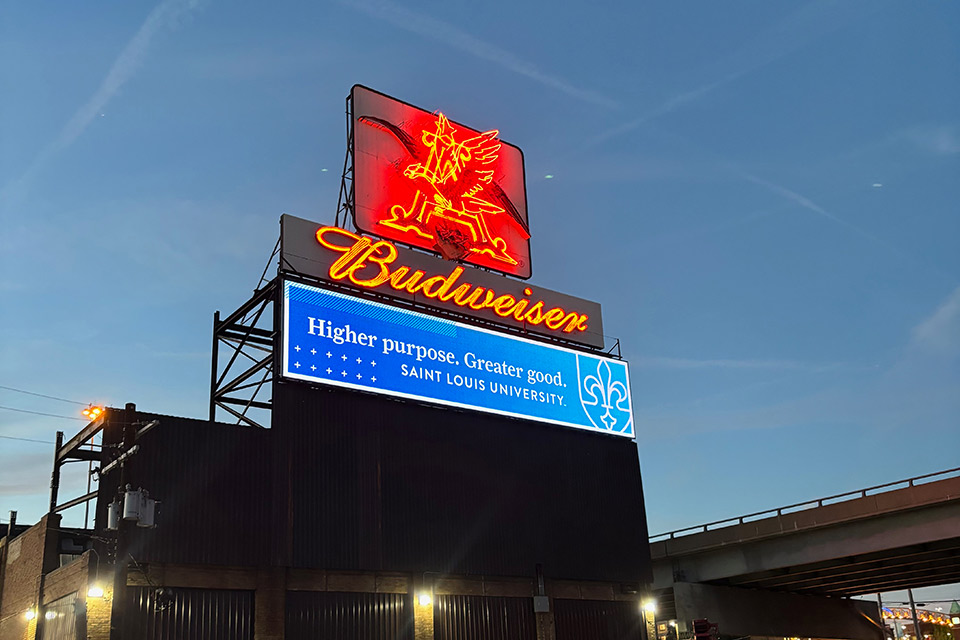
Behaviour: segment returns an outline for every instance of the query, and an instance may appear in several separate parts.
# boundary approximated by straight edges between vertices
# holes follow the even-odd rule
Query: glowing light
[[[390,215],[377,223],[404,232],[412,232],[428,240],[452,242],[467,252],[480,253],[513,266],[519,262],[508,253],[507,243],[499,233],[491,232],[488,217],[505,215],[507,205],[500,196],[502,189],[494,188],[494,172],[490,165],[496,163],[501,146],[496,129],[458,140],[457,131],[443,113],[439,113],[432,129],[423,129],[419,138],[427,155],[423,162],[410,163],[402,173],[417,190],[408,206],[398,203],[390,207]],[[516,219],[525,240],[530,237],[521,220]]]
[[[587,315],[557,307],[546,309],[543,301],[533,301],[526,297],[518,299],[509,294],[498,295],[493,290],[468,283],[457,284],[464,271],[463,267],[457,266],[447,275],[426,276],[425,272],[405,265],[392,266],[400,253],[393,244],[384,240],[374,241],[338,227],[321,227],[316,233],[318,242],[327,249],[344,254],[329,267],[328,276],[335,281],[347,280],[358,287],[371,289],[386,285],[396,290],[423,296],[477,311],[489,309],[498,316],[537,326],[542,325],[551,330],[567,333],[587,331],[589,319]],[[532,288],[523,289],[524,296],[532,296]],[[353,244],[349,245],[338,243],[338,239]]]
[[[93,598],[101,598],[104,596],[104,592],[103,588],[97,585],[93,585],[88,589],[87,596]]]
[[[32,608],[29,608],[24,614],[24,618],[28,621],[34,620],[36,618],[37,614],[36,610]]]
[[[552,179],[555,177],[551,174],[547,174],[543,177],[546,179]]]
[[[432,113],[358,87],[354,94],[358,111],[355,116],[355,221],[360,230],[433,251],[450,260],[462,260],[522,277],[530,277],[529,248],[530,231],[527,223],[522,151],[500,140],[498,129],[479,131],[454,123],[443,113]]]
[[[104,410],[103,407],[90,405],[82,411],[82,415],[83,415],[92,421],[95,420],[101,416]]]
[[[52,620],[57,617],[57,614],[53,611],[47,611],[44,616],[46,620]]]
[[[418,603],[422,606],[428,606],[432,603],[432,599],[429,593],[421,593],[418,597]]]
[[[652,614],[656,612],[656,602],[651,600],[644,603],[643,608],[645,612]]]

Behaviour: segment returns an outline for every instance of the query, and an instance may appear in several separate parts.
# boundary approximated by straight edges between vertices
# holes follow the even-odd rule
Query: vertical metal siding
[[[139,413],[140,421],[156,419],[161,423],[138,440],[140,450],[128,463],[130,484],[147,490],[159,502],[155,528],[130,530],[129,551],[138,562],[165,562],[247,566],[263,564],[267,557],[270,521],[270,431],[162,415]],[[104,527],[106,506],[116,494],[119,471],[114,471],[102,482],[97,507],[98,527]]]
[[[531,598],[496,597],[484,596],[447,596],[437,596],[434,617],[434,640],[536,640],[536,622]]]
[[[412,640],[414,636],[412,597],[406,594],[343,593],[331,592],[288,592],[286,598],[286,614],[285,639],[293,640]]]
[[[254,595],[252,591],[245,591],[168,588],[163,591],[170,597],[158,603],[154,588],[128,587],[126,609],[123,618],[123,638],[142,640],[253,640],[253,611]]]
[[[77,598],[77,591],[50,603],[43,607],[39,623],[40,629],[39,637],[43,640],[76,640],[80,637],[77,621],[78,608],[83,606],[83,602]],[[51,619],[47,618],[47,614],[52,614]]]
[[[602,601],[557,599],[553,600],[556,636],[556,640],[639,640],[642,636],[643,621],[638,602],[628,601]]]
[[[636,444],[623,439],[478,413],[425,406],[349,391],[316,388],[286,381],[275,386],[273,430],[276,450],[274,485],[279,489],[276,523],[290,521],[279,557],[295,567],[518,576],[532,576],[538,562],[547,577],[642,582],[650,572],[647,534]]]

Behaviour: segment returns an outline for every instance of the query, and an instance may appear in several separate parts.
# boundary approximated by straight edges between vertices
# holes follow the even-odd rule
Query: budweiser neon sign
[[[530,233],[527,220],[523,159],[520,149],[501,140],[497,130],[478,131],[454,122],[442,113],[431,113],[358,85],[351,92],[353,117],[354,173],[354,222],[360,231],[441,254],[444,258],[481,266],[525,279],[531,276],[530,253]]]
[[[428,275],[426,271],[403,264],[398,260],[400,253],[395,245],[385,240],[374,240],[337,227],[324,226],[316,231],[316,238],[320,245],[329,250],[341,254],[330,266],[327,275],[331,280],[350,283],[364,289],[385,289],[408,294],[421,295],[429,299],[451,304],[467,312],[489,311],[499,317],[573,336],[588,331],[590,317],[586,314],[548,305],[545,301],[532,298],[533,290],[525,286],[522,297],[498,292],[490,288],[464,280],[465,269],[458,265],[447,274]]]

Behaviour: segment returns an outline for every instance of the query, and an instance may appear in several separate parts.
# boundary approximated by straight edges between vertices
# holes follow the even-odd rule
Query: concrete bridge
[[[675,617],[680,623],[702,617],[719,623],[723,635],[840,638],[881,638],[877,603],[851,600],[850,596],[960,582],[960,468],[955,469],[662,534],[651,538],[651,552],[654,564],[654,586],[660,605],[659,619]]]

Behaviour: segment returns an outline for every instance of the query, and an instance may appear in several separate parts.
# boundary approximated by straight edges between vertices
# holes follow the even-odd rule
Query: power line
[[[0,384],[0,389],[2,389],[39,397],[55,400],[67,403],[80,405],[86,407],[88,403],[85,403],[67,399],[49,395],[29,391],[6,386]]]
[[[9,436],[0,435],[0,438],[12,440],[24,441],[31,442],[47,444],[56,444],[51,441],[46,441],[35,439],[26,438]]]
[[[4,406],[0,406],[0,410],[1,409],[25,413],[58,418],[76,420],[85,421],[89,421],[84,418],[75,417],[71,416],[65,416],[41,412],[27,410]]]

